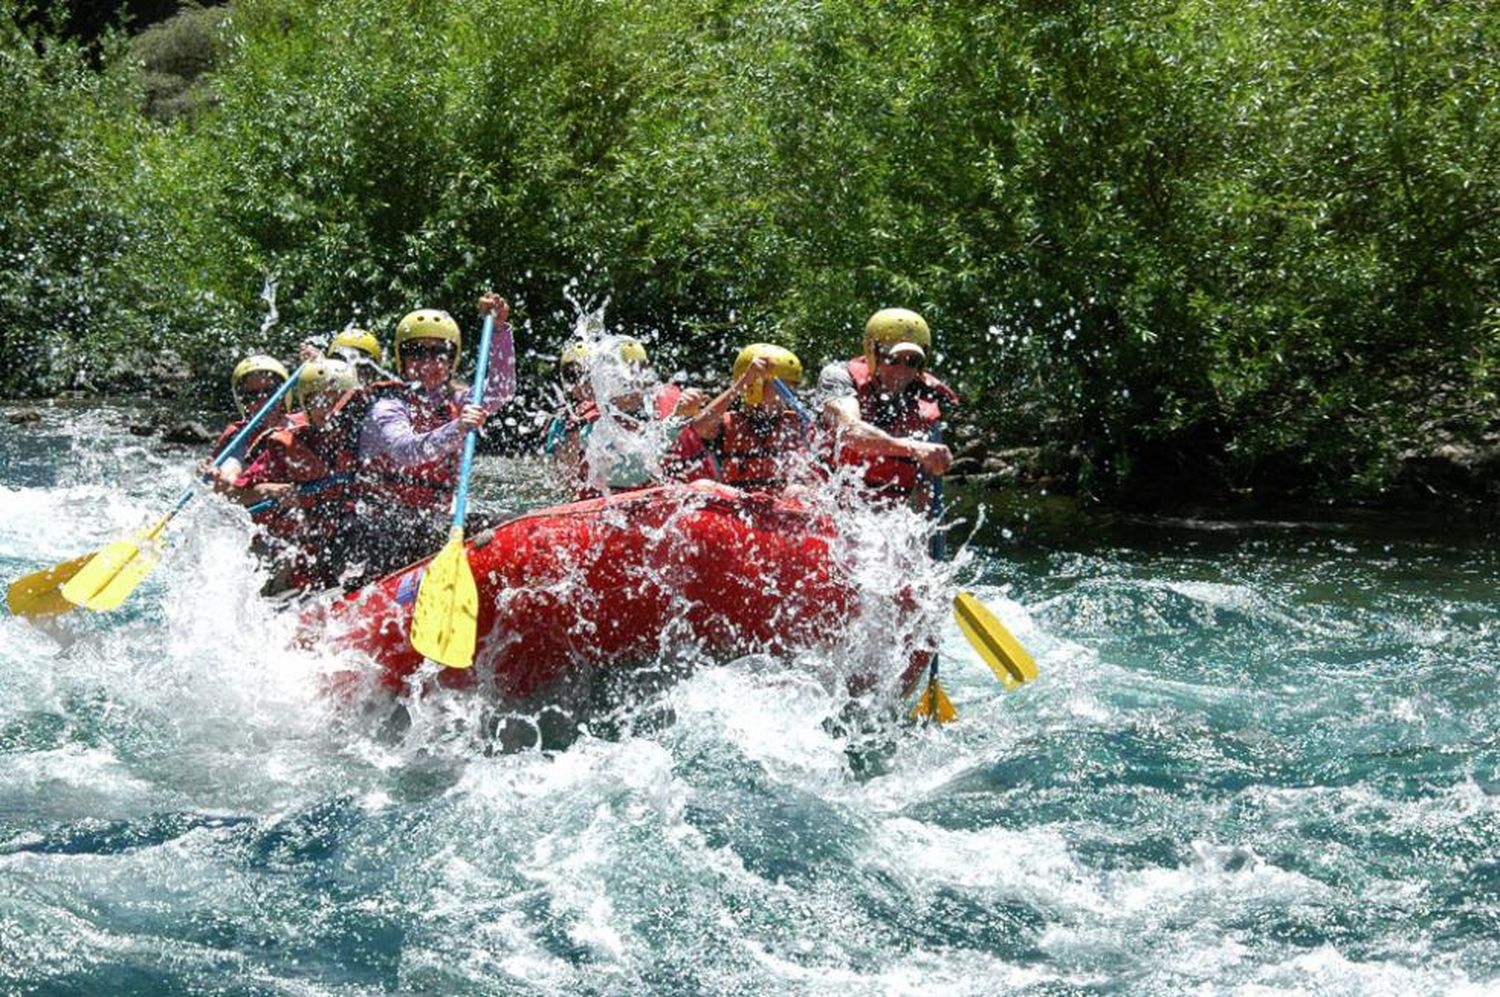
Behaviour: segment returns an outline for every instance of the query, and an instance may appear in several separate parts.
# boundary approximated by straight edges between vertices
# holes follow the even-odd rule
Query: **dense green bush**
[[[129,223],[124,211],[107,193],[114,185],[118,136],[131,114],[118,104],[114,82],[95,73],[72,47],[36,44],[8,17],[0,21],[0,100],[7,110],[0,125],[0,188],[8,192],[0,209],[0,353],[5,359],[3,377],[11,390],[53,391],[79,369],[84,341],[100,352],[122,348],[108,317],[112,305],[110,289],[97,275],[112,266],[128,236]]]
[[[358,319],[380,330],[417,303],[467,310],[476,290],[493,283],[516,298],[531,378],[571,332],[578,302],[608,304],[609,321],[652,339],[662,364],[719,378],[743,341],[772,337],[797,349],[809,366],[853,351],[864,315],[885,303],[918,307],[935,325],[943,369],[969,398],[968,417],[1001,438],[1075,453],[1085,485],[1101,494],[1183,482],[1335,497],[1371,496],[1388,483],[1402,454],[1494,430],[1499,341],[1499,8],[1487,3],[1101,0],[1089,5],[776,0],[703,0],[663,5],[617,0],[241,0],[229,14],[193,10],[127,44],[113,38],[95,72],[69,48],[4,27],[2,165],[17,203],[0,206],[0,337],[9,392],[119,379],[102,360],[170,346],[217,381],[246,348],[288,349],[300,336]],[[280,322],[263,332],[265,280],[275,278]],[[167,66],[187,85],[162,104]]]
[[[200,113],[213,96],[206,77],[222,58],[226,42],[224,28],[227,12],[224,8],[187,6],[173,17],[145,29],[133,42],[132,51],[142,67],[145,96],[144,112],[151,118],[166,122]]]

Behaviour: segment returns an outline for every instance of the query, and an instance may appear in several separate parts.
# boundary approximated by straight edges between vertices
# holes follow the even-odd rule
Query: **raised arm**
[[[767,376],[772,366],[768,358],[760,357],[751,362],[739,376],[735,378],[727,388],[713,399],[696,415],[691,424],[693,429],[701,439],[707,440],[715,438],[721,430],[724,415],[732,404],[755,380]]]
[[[508,322],[509,310],[508,302],[497,293],[488,292],[479,299],[478,307],[481,318],[492,313],[495,318],[495,328],[491,340],[490,354],[483,392],[483,407],[490,413],[495,412],[515,396],[517,385],[514,338],[512,329]]]

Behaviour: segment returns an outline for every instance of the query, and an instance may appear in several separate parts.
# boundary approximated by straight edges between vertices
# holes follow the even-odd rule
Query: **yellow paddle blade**
[[[61,588],[61,595],[71,604],[96,611],[108,611],[117,608],[129,596],[159,559],[159,550],[155,540],[157,530],[136,538],[116,541],[101,549]]]
[[[941,725],[958,719],[957,711],[936,679],[928,682],[921,696],[908,714],[912,720],[935,719]]]
[[[64,598],[60,591],[61,586],[78,573],[95,555],[91,552],[44,570],[27,575],[12,582],[7,591],[7,606],[13,615],[30,617],[55,615],[72,610],[73,605]]]
[[[955,616],[961,630],[972,646],[1008,690],[1012,690],[1024,683],[1036,679],[1038,672],[1034,660],[992,613],[969,592],[960,592],[954,599]]]
[[[472,667],[475,650],[478,607],[478,593],[464,544],[462,527],[456,526],[451,529],[447,543],[428,566],[418,589],[411,626],[411,646],[425,657],[451,668]]]

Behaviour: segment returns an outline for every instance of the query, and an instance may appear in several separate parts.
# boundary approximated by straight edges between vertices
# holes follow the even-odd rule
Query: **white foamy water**
[[[971,547],[952,567],[922,569],[902,528],[860,521],[849,540],[873,592],[911,584],[940,640],[943,681],[963,718],[946,729],[915,728],[851,706],[841,678],[896,653],[895,619],[875,616],[837,654],[746,658],[629,691],[639,701],[591,721],[566,751],[505,753],[486,702],[452,691],[409,704],[403,721],[384,700],[346,706],[324,693],[324,676],[360,662],[294,643],[295,620],[259,599],[242,516],[202,499],[182,513],[163,561],[121,613],[69,618],[65,646],[19,618],[0,617],[0,984],[3,992],[496,993],[1486,993],[1500,972],[1495,916],[1500,888],[1500,752],[1492,698],[1497,673],[1494,546],[1331,537],[1269,527],[1200,535],[1164,526],[1153,543],[1077,542],[1065,550]],[[192,456],[136,441],[106,414],[69,421],[52,411],[39,429],[0,426],[0,562],[9,578],[60,561],[159,517],[188,479]],[[973,588],[1038,659],[1041,680],[1007,696],[952,625],[942,596],[955,581]],[[486,461],[480,503],[502,503],[504,482],[533,468]]]

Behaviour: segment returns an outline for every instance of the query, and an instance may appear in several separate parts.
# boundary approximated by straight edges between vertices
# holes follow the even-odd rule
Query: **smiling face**
[[[269,372],[254,371],[240,381],[238,392],[245,406],[247,418],[255,417],[280,387],[282,382],[280,378]]]
[[[888,348],[878,348],[876,352],[877,364],[876,373],[882,390],[890,394],[898,394],[919,378],[925,366],[925,356],[920,347],[907,343],[898,343]]]
[[[447,383],[451,377],[452,357],[452,345],[445,340],[433,338],[417,338],[407,342],[401,346],[402,375],[405,380],[419,382],[424,389],[433,390]]]

